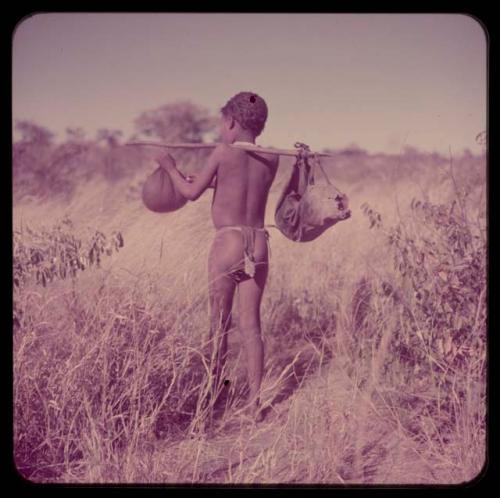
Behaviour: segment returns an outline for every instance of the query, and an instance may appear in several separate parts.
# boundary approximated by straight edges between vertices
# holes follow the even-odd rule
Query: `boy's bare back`
[[[215,228],[230,225],[246,225],[256,227],[262,227],[264,223],[265,212],[269,191],[276,175],[279,162],[279,156],[270,154],[248,152],[232,148],[226,145],[220,145],[217,152],[219,157],[216,177],[215,188],[212,205],[212,217]]]

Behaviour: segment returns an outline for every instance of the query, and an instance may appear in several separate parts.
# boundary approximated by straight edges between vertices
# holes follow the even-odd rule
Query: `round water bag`
[[[142,200],[146,207],[152,211],[162,213],[174,211],[182,207],[187,203],[187,199],[178,192],[173,183],[167,170],[160,165],[147,179],[143,186],[142,193]]]

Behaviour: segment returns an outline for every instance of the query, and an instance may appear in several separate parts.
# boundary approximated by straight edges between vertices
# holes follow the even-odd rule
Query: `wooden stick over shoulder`
[[[215,143],[167,143],[144,141],[135,141],[124,144],[128,146],[148,146],[168,148],[200,149],[214,148],[219,144]],[[230,144],[230,147],[241,149],[250,152],[276,154],[286,156],[298,156],[300,149],[297,148],[293,149],[280,149],[260,146],[252,144],[242,143],[236,143],[234,144]],[[322,152],[317,152],[307,151],[307,154],[312,155],[316,155],[322,157],[327,157],[325,156],[333,157],[334,154]]]

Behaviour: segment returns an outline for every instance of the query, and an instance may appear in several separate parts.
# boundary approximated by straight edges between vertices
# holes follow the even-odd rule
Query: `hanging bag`
[[[340,221],[347,219],[351,216],[351,212],[348,208],[348,198],[333,185],[320,163],[318,157],[310,153],[309,146],[298,142],[294,146],[299,149],[297,159],[290,178],[283,191],[278,201],[275,213],[275,222],[277,227],[288,239],[299,242],[305,242],[314,240],[326,230]],[[327,184],[317,184],[315,176],[316,172],[319,167]]]
[[[145,206],[151,211],[159,213],[164,213],[174,211],[181,208],[187,203],[187,199],[176,189],[167,170],[163,167],[159,166],[149,175],[144,184],[142,190],[142,199]]]

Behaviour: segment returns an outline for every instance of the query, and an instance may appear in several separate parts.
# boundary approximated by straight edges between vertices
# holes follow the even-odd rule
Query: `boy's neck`
[[[243,142],[255,144],[255,138],[252,134],[242,132],[244,133],[240,133],[234,138],[234,142]]]
[[[235,141],[231,143],[236,144],[251,144],[256,145],[255,142],[256,141],[239,140],[235,140]]]

